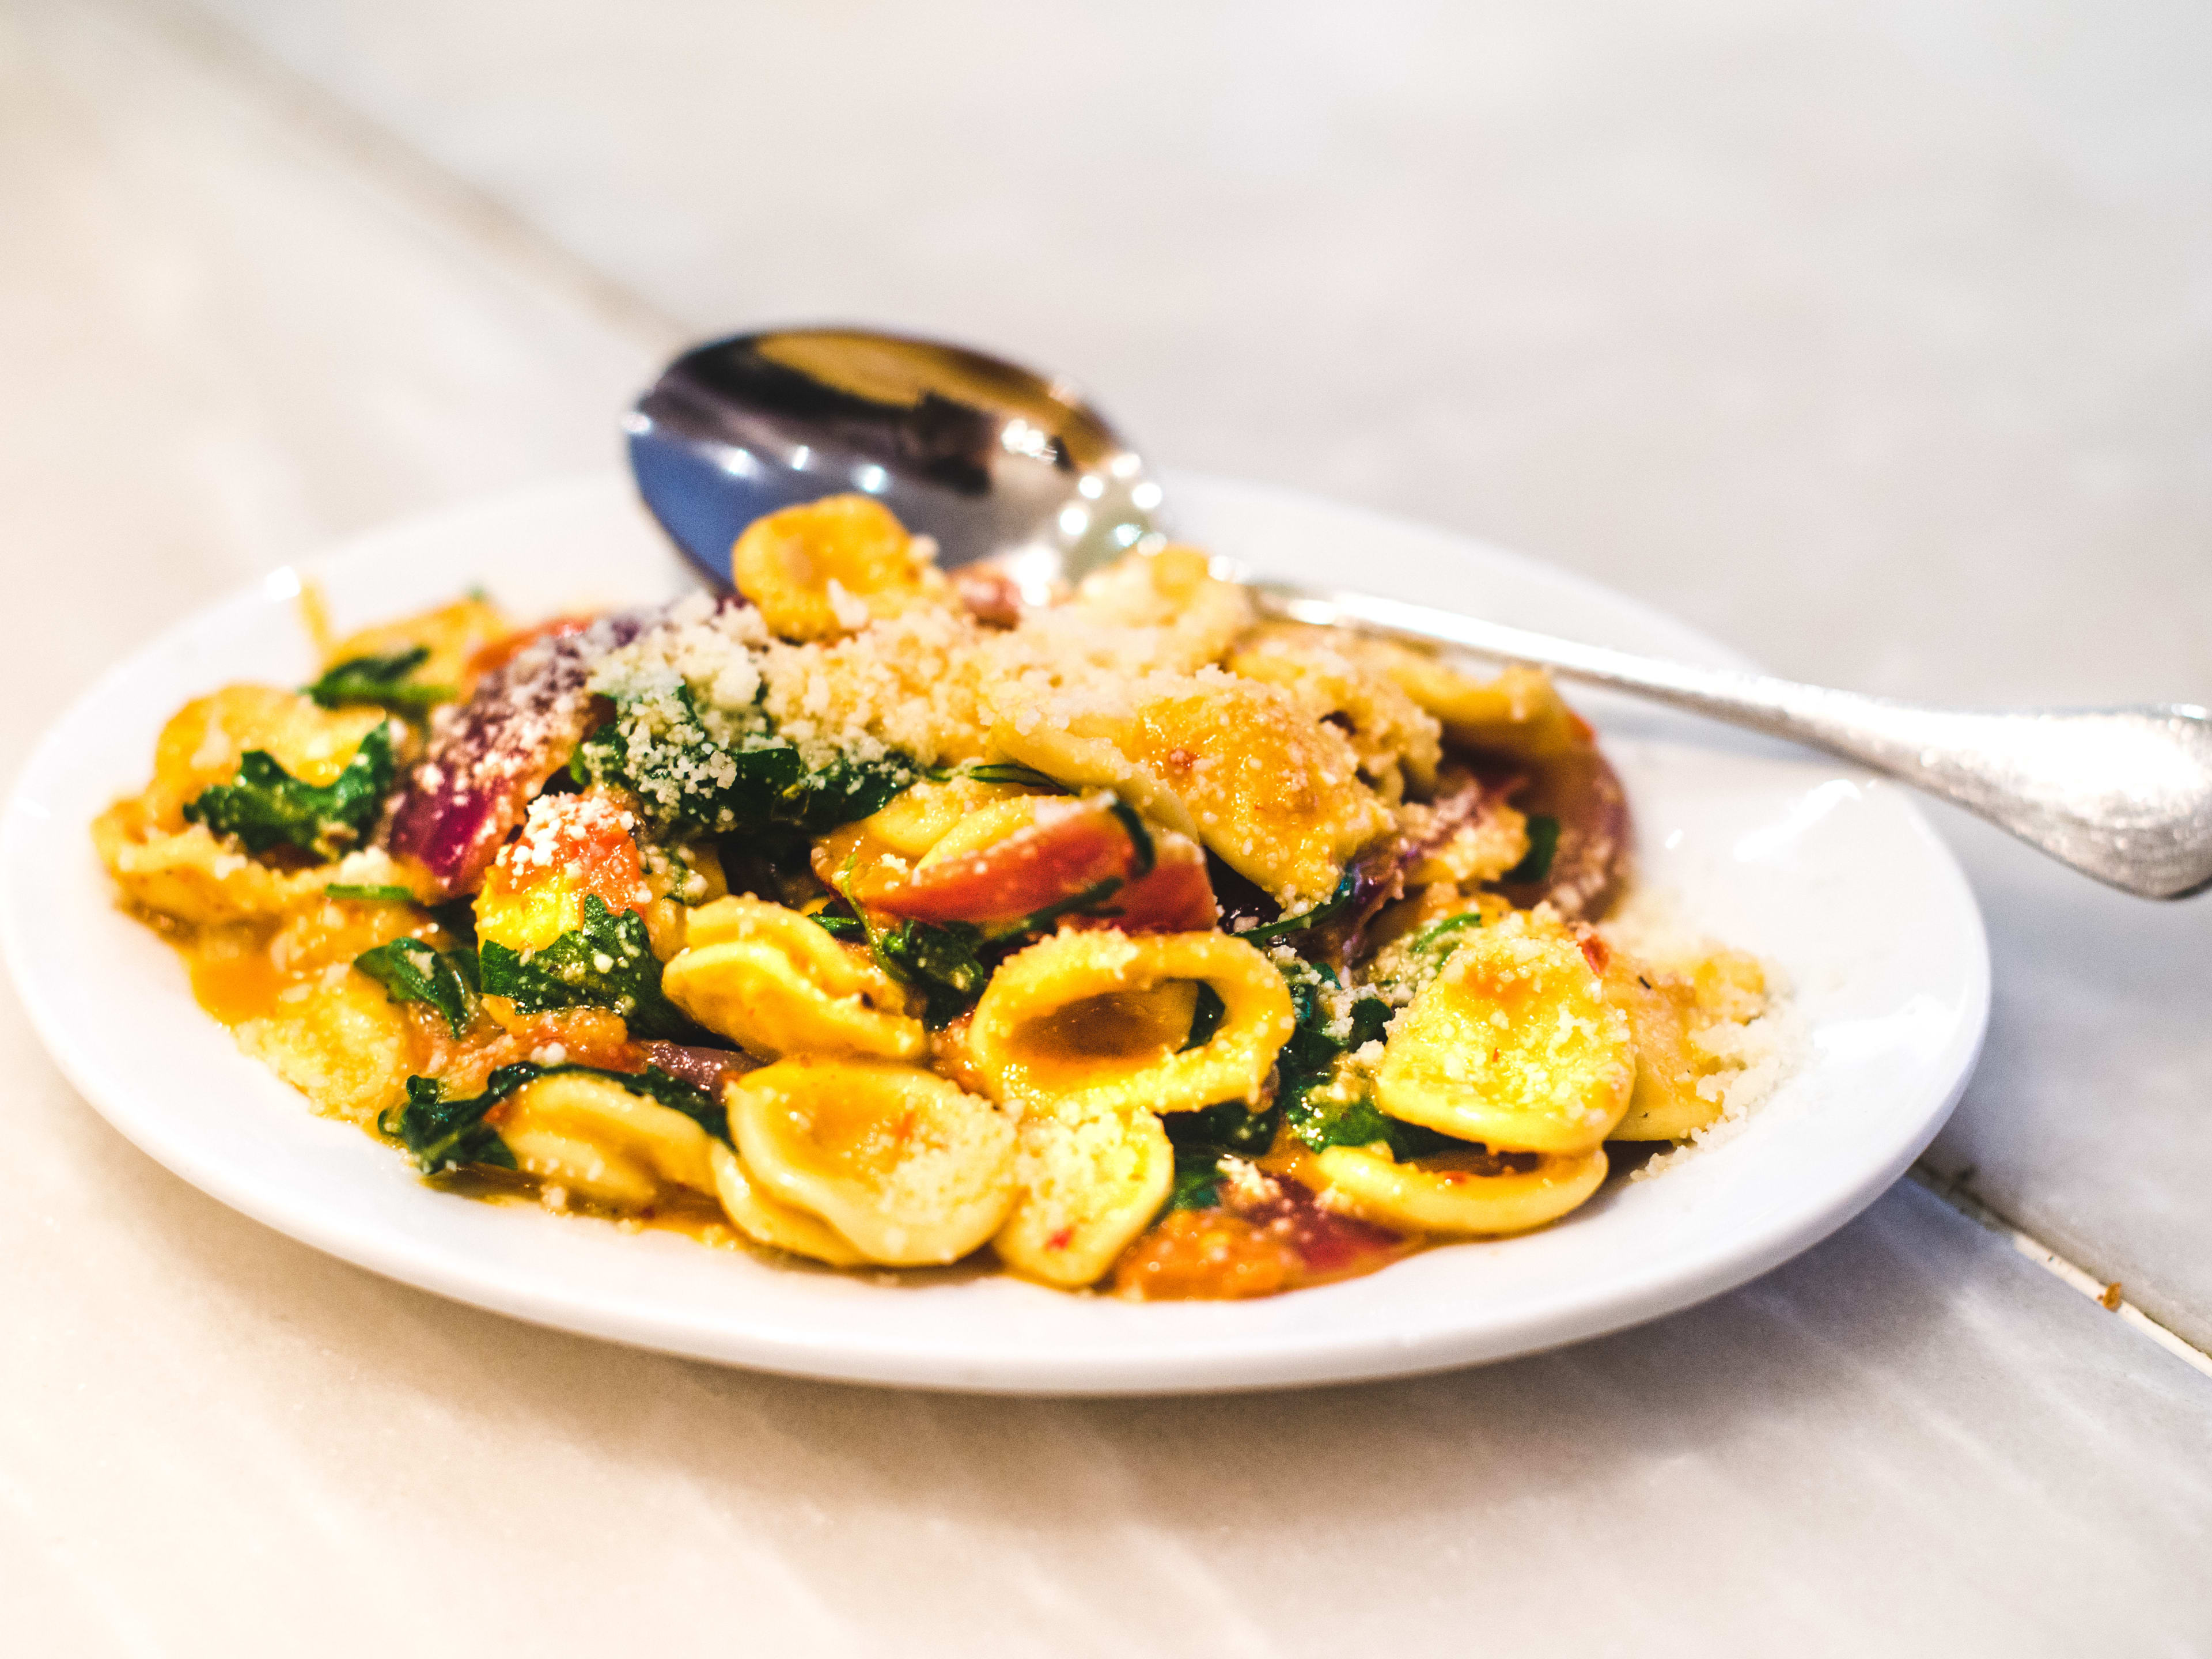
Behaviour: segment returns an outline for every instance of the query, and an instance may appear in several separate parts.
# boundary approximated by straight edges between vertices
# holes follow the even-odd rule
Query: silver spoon
[[[718,583],[727,585],[731,545],[747,523],[781,507],[852,489],[878,496],[911,528],[937,538],[945,567],[990,561],[1035,601],[1118,556],[1152,531],[1163,494],[1138,455],[1071,385],[964,348],[856,329],[794,329],[736,337],[684,353],[641,398],[626,422],[633,470],[644,501],[687,555]],[[2140,896],[2178,899],[2212,888],[2212,714],[2185,703],[1988,713],[1924,707],[1736,671],[1692,667],[1540,635],[1419,605],[1269,580],[1249,580],[1263,614],[1531,663],[1842,756],[1972,811],[2075,868]]]

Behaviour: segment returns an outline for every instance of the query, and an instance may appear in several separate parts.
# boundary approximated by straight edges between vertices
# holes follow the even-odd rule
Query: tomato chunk
[[[933,923],[962,921],[986,927],[1012,924],[1092,890],[1106,881],[1126,881],[1139,861],[1139,852],[1109,799],[1092,801],[1048,801],[1039,805],[1034,823],[994,843],[918,867],[907,879],[869,896],[873,905],[896,915]]]
[[[580,794],[542,797],[532,805],[521,834],[501,848],[485,878],[475,906],[481,935],[518,950],[541,949],[581,923],[583,897],[595,894],[611,911],[641,910],[652,902],[629,814],[608,795],[594,790]]]
[[[1152,870],[1108,900],[1097,921],[1127,933],[1204,931],[1215,927],[1220,915],[1202,849],[1185,837],[1169,832],[1154,832],[1156,861]]]

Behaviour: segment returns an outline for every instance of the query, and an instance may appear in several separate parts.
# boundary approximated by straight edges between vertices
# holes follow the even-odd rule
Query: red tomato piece
[[[994,843],[923,866],[903,882],[869,897],[872,904],[896,915],[932,923],[965,921],[986,927],[1011,924],[1079,895],[1109,879],[1125,880],[1136,861],[1136,849],[1108,800],[1094,802],[1048,802],[1040,805],[1036,823]]]
[[[1152,870],[1108,900],[1104,908],[1119,914],[1097,917],[1098,925],[1115,927],[1126,933],[1209,931],[1219,921],[1219,908],[1212,888],[1203,852],[1197,845],[1178,834],[1154,832],[1156,862]]]
[[[642,910],[653,898],[644,878],[629,814],[610,798],[592,791],[583,794],[540,798],[532,806],[520,836],[503,846],[488,873],[475,905],[478,928],[484,937],[515,949],[540,949],[581,922],[583,897],[596,894],[611,911]]]

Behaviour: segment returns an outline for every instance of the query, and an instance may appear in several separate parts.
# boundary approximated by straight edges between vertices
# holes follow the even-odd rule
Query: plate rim
[[[374,526],[226,591],[136,647],[93,679],[46,728],[18,769],[0,815],[0,951],[33,1030],[58,1071],[108,1124],[163,1168],[231,1209],[320,1252],[404,1285],[540,1326],[710,1362],[833,1382],[1036,1396],[1145,1395],[1268,1389],[1426,1374],[1547,1351],[1662,1318],[1747,1282],[1815,1244],[1867,1208],[1906,1170],[1941,1129],[1970,1082],[1987,1035],[1992,989],[1986,925],[1971,883],[1916,800],[1900,793],[1895,801],[1937,878],[1960,899],[1967,970],[1962,1018],[1948,1031],[1941,1067],[1951,1079],[1912,1137],[1819,1205],[1802,1206],[1759,1231],[1750,1243],[1683,1270],[1593,1286],[1593,1294],[1555,1300],[1508,1323],[1407,1338],[1351,1334],[1318,1347],[1278,1346],[1263,1357],[1204,1352],[1180,1358],[1171,1381],[1147,1376],[1162,1363],[1152,1354],[1078,1381],[1045,1364],[966,1376],[933,1350],[876,1348],[856,1358],[846,1332],[754,1331],[744,1343],[701,1346],[703,1328],[645,1329],[585,1297],[451,1259],[451,1246],[357,1228],[266,1192],[131,1102],[129,1090],[91,1065],[66,1014],[33,970],[37,956],[17,906],[16,867],[35,825],[52,822],[30,794],[76,723],[155,659],[174,652],[225,610],[269,600],[273,581],[313,578],[396,539],[458,535],[571,498],[597,501],[628,483],[619,472],[562,476]],[[1411,533],[1526,569],[1568,596],[1588,597],[1698,646],[1711,661],[1749,667],[1752,660],[1646,601],[1544,559],[1438,526],[1282,487],[1182,472],[1169,475],[1170,503],[1182,488],[1264,500],[1291,511],[1322,510],[1400,537]],[[1322,1286],[1294,1294],[1309,1298],[1340,1287]],[[334,1130],[357,1134],[351,1126],[318,1118]]]

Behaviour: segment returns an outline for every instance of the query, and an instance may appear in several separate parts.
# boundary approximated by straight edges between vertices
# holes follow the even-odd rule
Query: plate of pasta
[[[1246,484],[1177,480],[1177,544],[1147,543],[1048,606],[957,570],[866,495],[833,497],[760,520],[732,550],[732,592],[699,589],[618,479],[571,482],[375,534],[193,617],[99,682],[33,753],[0,829],[7,952],[20,992],[58,1064],[115,1127],[180,1176],[284,1233],[403,1282],[538,1322],[721,1362],[842,1380],[1000,1391],[1135,1392],[1273,1386],[1415,1372],[1528,1352],[1653,1317],[1744,1281],[1841,1225],[1905,1170],[1964,1087],[1986,1022],[1989,974],[1978,913],[1951,858],[1899,789],[1850,769],[1600,695],[1566,699],[1540,671],[1446,659],[1358,635],[1262,620],[1236,571],[1341,581],[1633,648],[1715,662],[1728,653],[1643,605],[1530,560],[1377,515]]]

